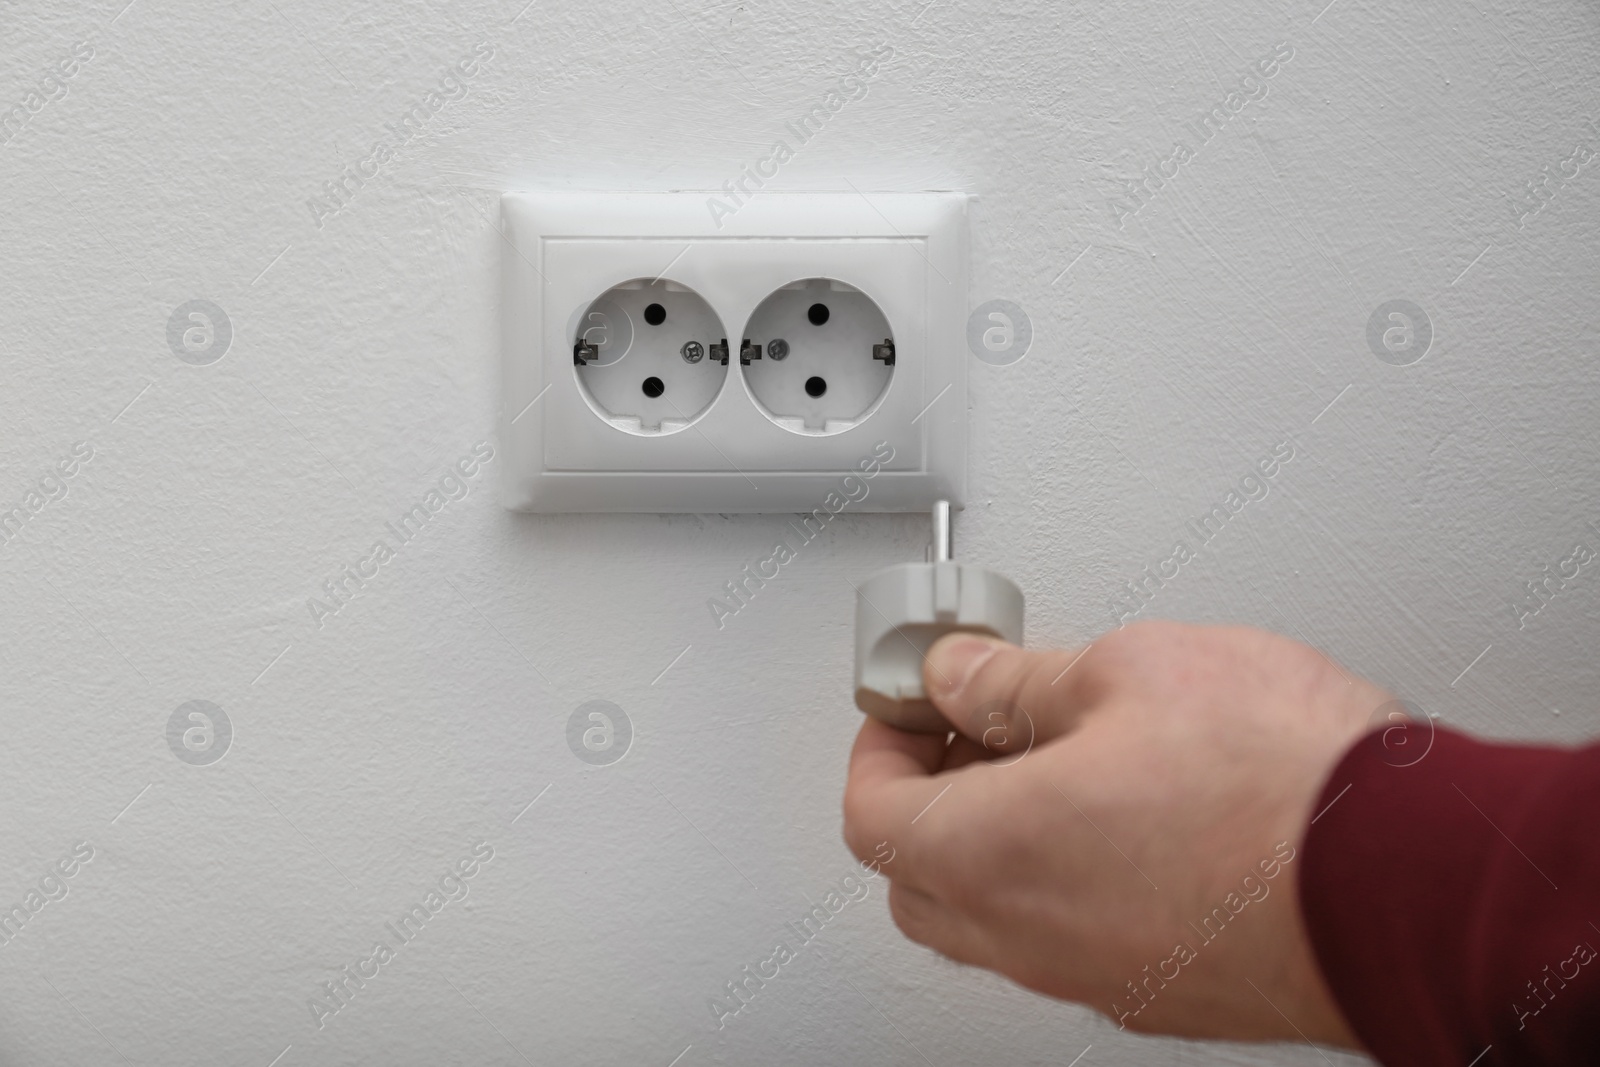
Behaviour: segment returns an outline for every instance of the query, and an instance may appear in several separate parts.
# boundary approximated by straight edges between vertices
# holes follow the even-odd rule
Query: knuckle
[[[891,916],[896,925],[907,938],[920,944],[930,945],[932,938],[932,923],[927,899],[896,884],[891,884],[888,896],[888,903]]]
[[[984,913],[983,900],[980,884],[961,868],[946,869],[936,884],[941,898],[954,913],[971,917]]]
[[[864,860],[871,854],[873,845],[870,840],[871,834],[867,828],[871,821],[869,812],[858,789],[847,787],[843,804],[842,836],[847,846],[858,860]]]
[[[923,863],[918,868],[921,881],[932,895],[954,914],[972,917],[987,913],[989,896],[992,889],[991,874],[997,853],[1006,847],[998,839],[1007,835],[1004,828],[962,819],[961,825],[941,821],[923,844],[930,857],[952,857],[952,861]]]

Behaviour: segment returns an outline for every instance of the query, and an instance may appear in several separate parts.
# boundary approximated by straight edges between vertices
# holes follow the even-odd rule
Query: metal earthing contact
[[[938,500],[934,505],[932,515],[933,538],[932,543],[932,562],[947,562],[953,560],[953,553],[950,503],[946,500]]]

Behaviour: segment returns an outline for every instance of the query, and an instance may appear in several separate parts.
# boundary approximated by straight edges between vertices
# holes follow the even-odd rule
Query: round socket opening
[[[752,314],[744,334],[751,340],[745,352],[756,354],[740,367],[751,394],[770,419],[792,432],[816,436],[836,434],[856,426],[876,409],[886,393],[894,373],[895,343],[885,314],[869,296],[845,282],[815,277],[790,284],[768,295]]]
[[[638,279],[612,287],[574,317],[570,332],[575,373],[586,401],[598,416],[620,430],[639,435],[666,435],[686,429],[711,406],[726,380],[728,348],[722,324],[709,304],[695,292],[672,281]]]

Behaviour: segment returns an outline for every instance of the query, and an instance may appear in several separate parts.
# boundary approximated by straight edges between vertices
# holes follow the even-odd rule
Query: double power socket
[[[960,506],[965,494],[967,196],[951,193],[852,193],[758,194],[732,214],[705,194],[509,193],[503,196],[502,408],[503,497],[510,508],[540,512],[810,512],[868,459],[892,451],[856,511],[925,511],[942,498]]]

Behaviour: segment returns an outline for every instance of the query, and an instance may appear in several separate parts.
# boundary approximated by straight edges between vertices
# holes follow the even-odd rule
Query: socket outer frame
[[[762,193],[719,222],[708,208],[707,193],[505,193],[502,200],[502,499],[508,509],[537,512],[808,513],[817,508],[888,441],[893,451],[851,510],[866,512],[926,511],[940,497],[961,505],[966,494],[966,414],[967,196],[959,193]],[[736,347],[753,310],[776,288],[811,277],[833,277],[867,293],[888,317],[897,348],[895,373],[877,405],[852,428],[829,435],[798,434],[767,418],[731,360],[721,391],[708,409],[685,429],[647,437],[614,427],[589,407],[573,370],[570,334],[593,299],[625,280],[658,276],[692,289],[710,304]]]

